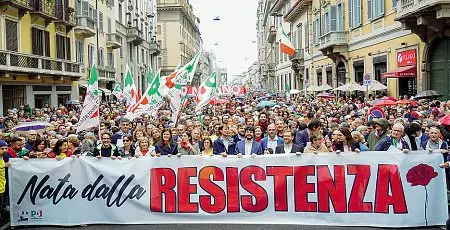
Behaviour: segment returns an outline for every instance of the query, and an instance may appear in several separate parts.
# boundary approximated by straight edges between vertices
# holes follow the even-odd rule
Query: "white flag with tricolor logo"
[[[123,99],[123,93],[121,87],[119,83],[116,83],[115,87],[114,88],[112,93],[119,101]]]
[[[126,76],[124,82],[123,96],[127,99],[128,110],[130,109],[138,102],[139,98],[138,91],[134,81],[134,79],[131,72],[129,67],[127,63],[126,68]]]
[[[153,70],[151,66],[149,66],[147,77],[147,83],[148,87],[151,86],[152,83],[154,78],[153,73],[154,75]]]
[[[197,105],[195,111],[199,111],[199,110],[210,102],[214,96],[217,90],[216,72],[214,72],[210,77],[205,80],[199,88],[199,92],[197,94],[197,99],[196,97]]]
[[[139,101],[128,111],[126,116],[125,117],[131,120],[134,120],[135,118],[148,113],[154,115],[158,109],[162,104],[163,98],[160,92],[159,93],[160,83],[160,69],[157,74],[153,79],[150,85],[147,89],[146,91]]]
[[[99,97],[98,80],[98,73],[94,63],[91,69],[85,99],[83,104],[83,108],[81,112],[80,118],[76,126],[77,130],[76,131],[77,133],[97,126],[100,124],[99,113],[99,109],[100,101]]]

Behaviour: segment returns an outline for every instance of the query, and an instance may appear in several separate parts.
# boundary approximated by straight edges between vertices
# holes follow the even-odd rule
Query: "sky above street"
[[[229,78],[235,75],[239,75],[248,70],[251,64],[257,60],[256,26],[257,16],[256,16],[258,0],[189,0],[194,9],[194,14],[200,18],[200,30],[204,45],[204,50],[213,50],[217,58],[217,63],[219,67],[227,67]],[[220,17],[220,21],[213,20],[216,16]]]

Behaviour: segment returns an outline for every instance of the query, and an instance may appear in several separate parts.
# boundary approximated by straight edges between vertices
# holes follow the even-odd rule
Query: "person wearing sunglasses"
[[[132,144],[133,140],[133,138],[131,135],[127,134],[128,135],[124,135],[122,139],[123,141],[123,147],[119,148],[119,153],[122,158],[130,158],[135,156],[136,147]]]

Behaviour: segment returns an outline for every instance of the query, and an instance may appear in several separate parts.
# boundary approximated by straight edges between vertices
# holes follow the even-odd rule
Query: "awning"
[[[98,88],[107,96],[111,95],[111,91],[107,89],[103,88]]]
[[[409,66],[407,67],[401,67],[391,72],[387,72],[382,74],[382,78],[394,78],[413,77],[417,77],[417,67],[415,66]]]

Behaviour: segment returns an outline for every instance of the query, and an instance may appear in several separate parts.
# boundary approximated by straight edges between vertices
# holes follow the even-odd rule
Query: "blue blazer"
[[[260,144],[261,144],[262,149],[263,153],[264,151],[267,147],[269,137],[267,136],[262,139]],[[284,144],[284,140],[282,138],[278,137],[277,143],[277,147],[278,145],[282,145]],[[275,149],[274,150],[275,152]]]
[[[254,140],[253,140],[251,153],[253,154],[254,153],[258,155],[262,155],[263,153],[262,148],[260,144]],[[245,140],[241,141],[239,141],[236,145],[235,154],[236,154],[240,153],[244,155],[245,153]]]
[[[155,145],[154,146],[155,148],[155,152],[160,154],[163,155],[176,155],[178,152],[177,147],[177,143],[172,141],[168,146],[162,146],[164,145],[160,142]]]
[[[235,152],[236,144],[234,140],[235,139],[229,139],[229,143],[228,150],[227,152],[224,144],[221,138],[219,138],[215,140],[213,144],[213,154],[218,155],[224,152],[225,152],[230,155],[234,155],[236,154]]]
[[[392,138],[391,136],[387,136],[385,137],[379,141],[377,143],[374,147],[373,151],[387,151],[390,147],[392,144]],[[410,149],[409,144],[408,146],[407,142],[402,139],[401,141],[403,150],[404,149]]]

